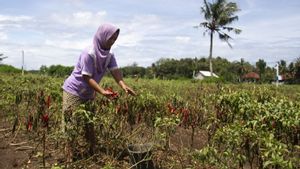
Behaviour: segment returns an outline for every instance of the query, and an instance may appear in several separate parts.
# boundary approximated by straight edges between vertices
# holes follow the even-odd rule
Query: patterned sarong
[[[85,153],[88,149],[90,154],[93,154],[95,147],[95,137],[94,128],[93,124],[90,124],[86,123],[82,118],[78,117],[81,116],[76,113],[81,104],[89,105],[93,105],[88,100],[84,100],[77,96],[76,96],[64,91],[63,94],[63,103],[62,108],[63,106],[62,121],[62,131],[65,135],[67,137],[66,154],[68,158],[77,157],[82,156],[82,153]],[[70,161],[70,158],[69,160],[66,161]],[[90,115],[93,116],[93,114]]]
[[[71,94],[67,92],[63,91],[63,96],[62,113],[62,129],[63,133],[65,131],[66,123],[71,122],[72,115],[73,113],[79,105],[87,101],[83,100],[78,96]]]

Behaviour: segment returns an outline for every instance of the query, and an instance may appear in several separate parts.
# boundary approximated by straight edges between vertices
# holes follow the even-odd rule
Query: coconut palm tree
[[[8,58],[6,56],[2,56],[4,55],[0,53],[0,64],[2,60]]]
[[[211,74],[211,76],[213,72],[212,61],[213,40],[213,36],[216,31],[217,32],[221,40],[227,42],[227,43],[231,49],[232,47],[230,43],[229,44],[229,39],[232,39],[228,34],[223,31],[225,31],[229,32],[233,31],[236,34],[238,34],[242,31],[239,29],[227,26],[228,25],[237,20],[238,20],[238,16],[234,15],[239,10],[236,3],[230,2],[225,1],[227,0],[216,0],[212,3],[208,2],[204,0],[204,5],[201,9],[201,13],[203,13],[206,21],[201,23],[197,26],[195,27],[203,27],[206,29],[204,33],[204,35],[208,32],[210,35],[210,42],[209,61],[209,65]]]

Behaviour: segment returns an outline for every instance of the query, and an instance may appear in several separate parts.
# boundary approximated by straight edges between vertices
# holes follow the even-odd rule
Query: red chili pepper
[[[187,109],[182,109],[181,113],[183,114],[183,124],[187,123],[189,116],[189,110]]]
[[[44,114],[42,117],[42,121],[44,125],[43,127],[47,127],[48,125],[49,118],[48,114]]]
[[[119,94],[117,92],[113,91],[114,90],[110,87],[109,86],[106,90],[110,91],[111,93],[112,91],[111,98],[111,99],[115,99],[118,98]]]
[[[47,107],[49,108],[51,104],[51,98],[50,94],[47,98]]]
[[[126,101],[124,108],[124,114],[127,114],[129,109],[128,107],[128,103]]]
[[[137,122],[140,123],[141,121],[141,113],[139,113],[138,116]]]
[[[167,104],[168,110],[170,113],[175,113],[176,109],[174,106],[173,107],[171,103],[169,103]]]
[[[175,113],[177,109],[174,107],[171,109],[171,113]]]
[[[32,130],[33,122],[32,124],[33,120],[33,119],[32,115],[29,115],[27,121],[26,125],[25,123],[27,131],[31,131]]]
[[[171,103],[168,103],[167,106],[170,113],[172,109],[172,107]]]
[[[111,92],[113,92],[113,91],[111,87],[107,87],[109,88],[105,89]]]
[[[116,113],[119,113],[121,109],[121,107],[122,106],[118,105],[116,107]]]
[[[32,122],[29,121],[27,125],[27,130],[30,131],[32,130]]]
[[[44,114],[42,118],[43,122],[48,122],[49,119],[48,114]]]
[[[276,122],[274,120],[272,123],[272,127],[273,129],[276,128]]]

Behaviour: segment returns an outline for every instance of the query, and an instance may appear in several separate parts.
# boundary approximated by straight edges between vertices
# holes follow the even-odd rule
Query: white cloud
[[[9,57],[2,62],[5,64],[9,64],[19,68],[21,68],[22,63],[22,50],[24,50],[25,54],[25,69],[28,70],[35,69],[39,69],[41,65],[48,65],[46,66],[61,64],[71,66],[75,64],[79,54],[81,50],[69,49],[64,48],[60,48],[53,46],[41,44],[37,45],[33,45],[27,44],[24,45],[8,43],[6,44],[1,44],[0,47],[0,51]]]
[[[0,22],[6,21],[17,22],[32,20],[33,18],[29,16],[21,15],[17,16],[7,15],[0,15]]]
[[[7,32],[12,29],[15,28],[23,28],[27,23],[34,22],[34,18],[30,16],[22,15],[1,15],[0,13],[0,30],[5,30]]]
[[[177,42],[182,43],[188,43],[190,41],[190,37],[184,36],[176,36],[175,39]]]
[[[52,14],[50,18],[52,19],[52,21],[62,24],[65,26],[70,27],[85,27],[87,26],[92,27],[96,27],[100,24],[99,23],[103,22],[107,13],[105,12],[107,11],[101,11],[94,13],[87,11],[81,11],[79,12],[78,12],[70,14],[58,14],[56,13]]]
[[[57,48],[66,49],[70,49],[81,50],[88,46],[92,44],[90,40],[80,40],[76,41],[72,40],[47,40],[49,39],[45,40],[45,45],[51,46]]]
[[[245,0],[247,4],[249,7],[250,8],[254,8],[256,5],[256,1],[254,0]]]
[[[2,32],[0,32],[0,40],[6,40],[8,36],[6,36],[8,35]]]
[[[146,40],[154,35],[161,30],[162,26],[160,25],[161,21],[160,18],[154,15],[138,15],[140,16],[135,16],[128,22],[120,23],[119,28],[120,26],[121,32],[120,36],[116,44],[117,46],[134,47],[138,46],[141,42]]]
[[[118,46],[130,47],[134,47],[138,45],[143,38],[143,35],[136,33],[129,33],[125,34],[121,36],[120,36],[115,45]]]

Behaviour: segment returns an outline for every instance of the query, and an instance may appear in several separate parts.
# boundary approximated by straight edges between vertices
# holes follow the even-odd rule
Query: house
[[[290,82],[292,78],[290,78],[292,77],[287,74],[281,74],[283,75],[278,75],[276,78],[275,76],[274,83],[277,83],[277,79],[280,85],[281,84],[289,83],[289,80]]]
[[[208,77],[212,77],[211,74],[211,72],[209,71],[200,71],[195,73],[195,70],[193,73],[193,78],[196,79],[202,80],[203,79]],[[219,76],[218,76],[214,73],[213,72],[213,77],[219,78]]]
[[[260,77],[257,73],[253,72],[249,72],[249,73],[243,75],[242,77],[242,81],[251,82],[255,82],[259,80],[260,78]]]

